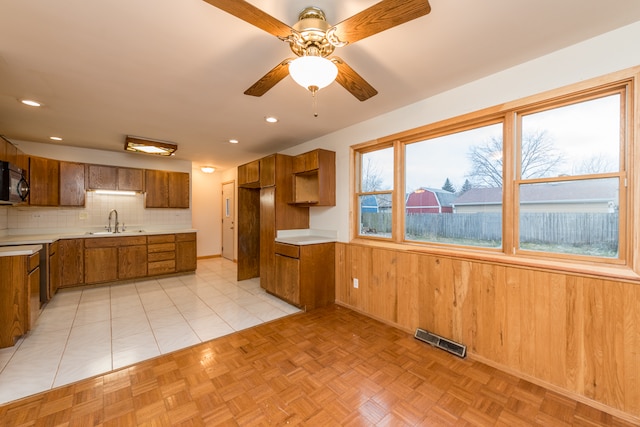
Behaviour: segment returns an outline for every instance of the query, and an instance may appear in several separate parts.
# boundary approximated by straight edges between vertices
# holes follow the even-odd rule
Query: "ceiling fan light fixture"
[[[334,81],[338,73],[338,68],[331,60],[318,56],[302,56],[292,61],[289,65],[289,73],[295,82],[306,89],[314,92],[327,86]]]

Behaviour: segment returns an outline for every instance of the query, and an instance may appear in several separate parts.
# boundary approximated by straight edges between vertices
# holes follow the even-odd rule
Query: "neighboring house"
[[[379,213],[379,208],[376,197],[372,195],[368,195],[362,197],[360,204],[360,213]]]
[[[440,189],[421,187],[408,195],[406,199],[406,213],[409,214],[434,213],[453,213],[453,209],[452,204],[456,197],[455,193]]]
[[[616,179],[602,179],[598,180],[587,180],[532,184],[523,185],[520,189],[520,212],[564,212],[616,213],[618,209],[617,190],[618,185]],[[472,188],[456,198],[453,204],[453,213],[500,212],[502,208],[502,188]]]

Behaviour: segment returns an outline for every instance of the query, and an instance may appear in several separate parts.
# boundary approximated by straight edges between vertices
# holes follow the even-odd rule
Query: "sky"
[[[567,106],[525,115],[522,119],[522,129],[523,133],[545,130],[555,148],[563,154],[567,160],[558,174],[572,175],[576,170],[576,166],[592,157],[603,156],[611,167],[607,172],[618,171],[620,131],[620,96],[616,94]],[[502,124],[497,124],[406,145],[406,192],[412,191],[420,187],[441,188],[448,177],[456,189],[460,189],[471,169],[468,153],[471,146],[486,143],[492,137],[501,137]],[[385,189],[391,188],[393,179],[392,148],[366,154],[363,160],[371,159],[383,180]]]

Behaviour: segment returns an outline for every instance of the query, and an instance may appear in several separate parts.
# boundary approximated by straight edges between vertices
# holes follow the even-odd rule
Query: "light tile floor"
[[[291,314],[296,313],[298,309],[267,293],[259,286],[259,278],[236,282],[236,264],[221,258],[200,260],[195,274],[83,289],[61,291],[45,306],[35,328],[12,347],[0,350],[0,404],[116,369]]]

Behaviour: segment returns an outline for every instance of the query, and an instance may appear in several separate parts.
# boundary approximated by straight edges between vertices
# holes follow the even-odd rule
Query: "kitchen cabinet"
[[[118,249],[118,279],[121,280],[139,278],[147,276],[147,245],[145,236],[139,236],[135,237],[128,237],[123,239]]]
[[[146,187],[145,208],[189,208],[190,191],[189,190],[189,173],[173,172],[154,170],[145,170],[145,183]]]
[[[143,169],[129,168],[113,166],[89,164],[87,167],[87,188],[91,190],[108,190],[131,191],[141,192],[144,191],[144,173]]]
[[[127,236],[125,237],[111,237],[91,238],[85,240],[84,262],[85,268],[85,283],[90,284],[108,282],[143,277],[147,276],[147,236]]]
[[[278,230],[289,229],[303,229],[309,227],[309,215],[308,208],[293,206],[288,203],[292,198],[291,179],[292,157],[279,154],[275,154],[275,186],[265,187],[260,190],[260,234],[259,238],[260,278],[261,286],[272,293],[276,286],[275,272],[275,238]]]
[[[49,257],[48,270],[49,282],[47,299],[51,299],[56,292],[59,286],[60,280],[59,246],[59,242],[57,241],[52,243],[48,244],[48,251]]]
[[[321,149],[317,149],[312,151],[299,155],[294,158],[293,175],[293,204],[301,206],[335,206],[335,152]]]
[[[175,234],[165,234],[163,235],[154,235],[148,236],[148,273],[150,276],[164,274],[174,273],[176,270],[176,255]]]
[[[29,157],[29,183],[30,187],[29,204],[37,206],[59,206],[59,177],[60,161],[37,157]]]
[[[23,335],[34,327],[40,311],[40,288],[39,251],[30,254],[0,257],[0,348],[13,346],[17,338]]]
[[[60,275],[59,288],[71,287],[80,285],[84,283],[84,239],[61,239],[58,247]]]
[[[197,246],[196,233],[179,233],[175,235],[176,245],[176,271],[178,272],[195,271],[197,267]]]
[[[335,243],[325,243],[306,245],[293,245],[275,242],[275,290],[270,292],[277,296],[301,308],[306,310],[332,304],[335,300]]]
[[[59,161],[59,205],[64,206],[81,207],[85,205],[85,165],[82,163]]]
[[[260,160],[256,160],[239,166],[237,172],[238,178],[238,186],[242,188],[260,188]]]
[[[27,286],[28,290],[27,305],[27,309],[25,310],[27,317],[25,324],[27,325],[27,330],[32,330],[35,326],[37,320],[39,316],[41,303],[40,298],[40,270],[39,266],[40,262],[40,256],[39,252],[34,253],[34,254],[27,256]]]

